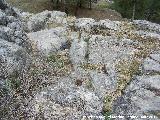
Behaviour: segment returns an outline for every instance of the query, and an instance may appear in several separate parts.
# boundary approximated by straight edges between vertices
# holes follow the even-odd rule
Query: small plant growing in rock
[[[87,79],[86,82],[86,87],[91,90],[94,90],[94,87],[92,81],[89,79]]]
[[[61,54],[61,52],[56,54],[49,55],[46,60],[46,61],[49,65],[49,66],[53,68],[57,75],[61,75],[60,74],[62,75],[67,74],[71,71],[72,67],[72,64],[69,58],[69,54],[65,51],[64,50]]]
[[[111,112],[107,112],[103,115],[105,116],[105,120],[111,120],[110,116],[111,114]]]
[[[64,66],[64,62],[61,58],[61,56],[55,55],[51,55],[47,58],[47,62],[51,63],[55,68],[63,68]]]

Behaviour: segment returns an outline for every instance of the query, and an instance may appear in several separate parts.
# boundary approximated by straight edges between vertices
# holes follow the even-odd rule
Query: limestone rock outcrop
[[[138,20],[132,22],[104,20],[97,21],[91,18],[77,18],[65,15],[66,13],[58,11],[45,11],[35,14],[21,11],[15,8],[11,8],[5,1],[0,0],[0,4],[1,8],[0,13],[0,87],[3,88],[7,84],[3,81],[8,81],[8,78],[13,77],[15,82],[16,80],[20,80],[24,82],[19,89],[14,90],[14,95],[8,98],[7,94],[3,97],[0,102],[3,103],[0,107],[5,108],[5,105],[11,105],[8,103],[16,103],[16,105],[10,108],[14,108],[10,112],[2,111],[3,114],[2,119],[27,119],[31,120],[36,119],[45,119],[50,120],[54,119],[63,120],[83,120],[87,119],[91,120],[96,119],[100,119],[105,120],[105,118],[112,117],[112,115],[119,115],[123,116],[124,120],[131,120],[131,114],[140,117],[146,115],[151,116],[158,120],[159,119],[160,103],[160,92],[159,88],[160,80],[160,25],[146,21]],[[17,102],[13,101],[21,98],[21,100]],[[14,109],[18,109],[16,113],[14,113]],[[22,76],[17,78],[17,74]],[[4,102],[8,100],[13,102]],[[17,82],[16,87],[19,85]]]

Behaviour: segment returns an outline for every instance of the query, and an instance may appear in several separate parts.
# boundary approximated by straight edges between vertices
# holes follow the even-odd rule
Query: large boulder
[[[115,22],[108,19],[104,20],[100,20],[98,23],[98,25],[100,28],[114,30],[118,30],[119,28],[119,22]]]
[[[143,64],[143,68],[145,71],[149,71],[160,72],[160,66],[159,61],[157,61],[151,58],[146,58],[148,59],[145,59]]]
[[[81,40],[81,41],[78,39],[74,39],[71,45],[70,52],[70,58],[72,62],[72,63],[76,65],[77,64],[81,64],[86,62],[85,55],[86,57],[87,49],[87,43],[85,41]]]
[[[152,31],[158,33],[160,33],[160,25],[155,23],[150,22],[145,20],[135,20],[134,19],[133,24],[139,28],[139,29]]]
[[[49,30],[42,30],[37,32],[29,33],[28,36],[34,45],[36,45],[38,50],[39,51],[45,55],[48,55],[53,52],[57,52],[58,50],[62,50],[66,48],[67,48],[67,40],[66,36],[65,36],[67,32],[65,28],[61,27],[55,29],[54,28]]]
[[[89,63],[96,64],[102,63],[103,64],[107,64],[105,65],[112,63],[116,62],[116,61],[124,59],[128,59],[133,55],[136,50],[131,46],[134,46],[136,43],[129,39],[123,39],[119,40],[116,38],[112,36],[111,36],[94,35],[90,38],[89,43]]]
[[[6,4],[5,0],[0,0],[0,7],[3,11],[4,10],[7,8],[8,8],[7,3]]]
[[[6,25],[7,23],[7,18],[5,13],[0,9],[0,25]]]
[[[144,61],[142,65],[143,72],[160,72],[160,54],[158,50],[157,52],[155,52],[149,55],[149,57],[147,57]]]
[[[154,75],[156,76],[138,76],[128,87],[125,91],[124,95],[120,97],[116,100],[114,105],[113,110],[114,115],[123,115],[125,120],[129,119],[130,120],[134,117],[140,120],[144,119],[144,118],[148,120],[151,119],[153,119],[158,120],[159,118],[158,111],[160,110],[159,106],[160,104],[159,89],[159,85],[158,87],[160,76],[158,75]],[[118,118],[116,119],[118,120]]]
[[[50,13],[46,12],[43,12],[32,16],[31,18],[30,16],[28,23],[27,22],[28,28],[29,31],[33,31],[34,32],[39,31],[45,28],[45,23],[50,16]]]
[[[20,15],[23,19],[24,17],[27,23],[27,31],[30,32],[36,32],[44,29],[51,26],[51,24],[57,24],[57,26],[61,24],[62,24],[62,26],[66,24],[67,24],[66,15],[66,13],[57,11],[46,11],[48,10],[44,11],[40,13],[35,14],[25,13],[24,12],[21,14]]]
[[[24,32],[23,28],[23,24],[16,14],[15,12],[5,1],[1,0],[0,3],[0,45],[0,89],[2,88],[1,84],[5,84],[8,79],[13,76],[17,76],[18,77],[22,71],[23,70],[26,68],[28,68],[30,63],[30,58],[28,53],[31,51],[31,46],[25,32]],[[4,85],[4,89],[8,87]]]
[[[160,40],[160,34],[153,32],[149,32],[141,30],[137,31],[134,32],[134,33],[141,36],[141,37],[146,38],[151,38],[155,39]]]
[[[7,40],[0,39],[0,52],[1,68],[2,66],[5,67],[0,69],[1,76],[0,74],[0,76],[5,78],[17,72],[18,73],[20,73],[21,72],[23,68],[27,67],[28,64],[29,66],[29,56],[27,52],[26,53],[25,49],[11,42],[5,41]]]
[[[55,84],[45,89],[43,89],[40,93],[36,94],[35,98],[32,101],[30,105],[31,107],[32,114],[32,118],[33,120],[36,116],[40,111],[40,109],[43,113],[47,113],[44,116],[45,119],[61,119],[65,118],[65,120],[69,120],[72,119],[77,120],[81,119],[86,116],[93,115],[102,116],[101,112],[102,110],[103,105],[102,102],[97,95],[93,92],[80,87],[77,90],[77,87],[75,83],[75,79],[72,78],[72,76],[67,77],[59,78],[55,83]],[[41,108],[42,106],[42,110]]]
[[[80,19],[76,19],[75,23],[75,27],[78,29],[87,31],[91,31],[92,29],[96,24],[95,20],[91,18],[78,18]]]
[[[124,119],[133,119],[130,117],[135,117],[135,118],[140,120],[144,119],[144,118],[148,120],[151,119],[159,120],[160,102],[160,88],[159,86],[160,82],[160,78],[159,71],[160,65],[159,60],[160,62],[159,55],[160,55],[158,51],[153,53],[148,57],[146,58],[142,64],[141,69],[142,70],[140,75],[135,76],[131,83],[130,83],[124,91],[124,94],[116,100],[113,106],[113,111],[114,115],[120,115],[124,116]]]
[[[29,39],[28,39],[26,34],[23,29],[23,26],[19,20],[17,21],[11,22],[6,25],[8,26],[1,26],[0,29],[0,38],[6,40],[6,41],[14,43],[18,45],[19,46],[21,46],[25,48],[26,50],[31,51],[31,47]]]

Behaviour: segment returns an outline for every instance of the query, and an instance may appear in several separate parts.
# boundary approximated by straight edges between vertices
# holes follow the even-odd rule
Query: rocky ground
[[[76,19],[75,17],[67,16],[64,12],[54,11],[45,11],[36,14],[23,12],[15,8],[11,8],[5,1],[0,0],[0,4],[1,8],[0,13],[0,85],[1,92],[0,105],[0,117],[4,120],[34,119],[61,120],[100,120],[109,119],[109,117],[114,117],[118,119],[130,120],[134,117],[139,120],[144,119],[153,119],[158,120],[160,117],[160,56],[160,25],[141,20],[136,20],[132,22],[120,21],[112,21],[107,19],[98,21],[91,18],[82,18]]]

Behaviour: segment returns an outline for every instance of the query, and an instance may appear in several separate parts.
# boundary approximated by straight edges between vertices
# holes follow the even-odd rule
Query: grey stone
[[[93,86],[95,90],[95,93],[100,97],[98,98],[102,98],[100,99],[104,98],[106,93],[108,92],[116,89],[116,82],[118,82],[114,79],[111,79],[109,75],[108,77],[108,75],[103,73],[91,72],[90,74],[92,81]]]
[[[0,25],[6,25],[7,23],[7,18],[5,13],[0,9]]]
[[[155,39],[160,40],[160,34],[155,33],[153,32],[149,32],[141,30],[133,32],[135,33],[143,37],[143,38],[147,38],[150,37]]]
[[[44,119],[50,120],[54,119],[63,120],[85,120],[85,116],[102,116],[102,112],[104,104],[103,101],[106,96],[106,94],[117,90],[117,82],[119,75],[117,65],[120,65],[119,61],[125,61],[129,62],[135,59],[135,53],[140,51],[138,47],[144,43],[136,39],[132,40],[132,32],[139,35],[143,38],[147,37],[159,39],[159,25],[151,23],[147,21],[134,21],[133,24],[139,27],[139,31],[135,31],[130,28],[131,23],[107,20],[101,20],[98,22],[91,18],[80,18],[76,19],[66,15],[66,13],[57,11],[45,11],[35,14],[23,12],[15,8],[11,8],[8,4],[1,0],[0,5],[3,3],[2,10],[0,12],[0,60],[0,88],[6,87],[4,81],[15,72],[22,73],[22,70],[29,66],[30,60],[27,50],[30,46],[35,47],[33,57],[36,57],[33,61],[34,64],[42,66],[41,71],[43,72],[43,67],[52,72],[53,68],[53,73],[46,74],[38,71],[38,75],[28,77],[36,77],[36,79],[42,78],[42,82],[47,84],[47,87],[42,87],[41,82],[37,84],[43,89],[34,90],[34,95],[31,99],[23,100],[27,102],[23,110],[27,113],[28,119]],[[126,120],[128,115],[134,115],[141,116],[144,114],[151,114],[150,111],[160,111],[160,95],[159,90],[160,78],[159,73],[160,63],[159,51],[152,53],[149,57],[145,59],[142,65],[143,68],[140,76],[134,75],[133,79],[123,91],[123,94],[113,102],[113,114],[120,115],[125,115]],[[66,53],[69,60],[70,67],[64,65],[64,68],[58,70],[46,62],[36,56],[37,54],[44,58],[53,53],[61,54]],[[67,70],[67,74],[63,75],[55,74],[59,72]],[[149,71],[156,74],[150,74],[146,75]],[[37,50],[43,54],[38,54]],[[95,118],[89,118],[89,120],[93,120]],[[29,32],[26,36],[25,31]],[[129,35],[125,33],[129,31]],[[6,100],[4,98],[1,103]],[[67,44],[70,42],[71,46]],[[36,62],[40,59],[39,63]],[[58,26],[64,26],[62,27],[56,27]],[[131,37],[129,36],[131,32]],[[38,117],[43,116],[43,118]]]
[[[85,61],[85,57],[87,50],[87,43],[85,41],[77,39],[73,40],[73,41],[71,45],[70,52],[70,58],[73,64],[80,64],[85,63],[86,59]]]
[[[4,64],[0,67],[4,67],[0,69],[1,70],[1,74],[0,76],[3,76],[8,77],[6,76],[11,75],[15,73],[16,72],[21,72],[23,68],[24,68],[30,64],[29,56],[25,50],[21,47],[17,45],[4,40],[0,39],[0,54],[1,62]]]
[[[67,24],[66,15],[66,13],[58,11],[51,11],[45,10],[47,11],[44,11],[40,13],[34,14],[26,13],[22,13],[21,17],[24,18],[26,18],[24,19],[28,21],[27,22],[28,32],[36,32],[44,29],[48,26],[46,25],[51,23],[51,24],[55,23],[53,24],[59,24],[59,23],[63,24]]]
[[[16,20],[18,21],[15,20],[14,22],[8,23],[7,27],[8,27],[14,30],[21,31],[23,30],[23,25],[20,21]]]
[[[148,58],[147,57],[144,61],[143,65],[143,69],[146,71],[154,71],[159,72],[160,70],[160,66],[159,62],[156,61],[152,59]]]
[[[11,28],[2,26],[0,29],[0,38],[10,42],[15,43],[20,46],[24,47],[24,48],[29,50],[30,51],[31,50],[31,46],[29,41],[25,32],[21,30],[19,31],[12,29]]]
[[[45,22],[46,22],[48,18],[47,14],[46,13],[43,17],[41,14],[37,14],[34,16],[30,17],[28,23],[27,22],[28,29],[30,32],[34,32],[39,31],[45,28]]]
[[[67,14],[65,12],[55,11],[51,11],[51,17],[55,18],[58,17],[67,17]]]
[[[0,29],[0,38],[3,39],[8,40],[10,42],[15,42],[14,39],[14,30],[13,30],[8,27],[6,27],[2,26]]]
[[[138,84],[142,86],[142,88],[145,84],[146,87],[157,88],[155,89],[160,89],[160,85],[159,87],[160,81],[160,75],[157,75],[153,76],[138,76],[137,78],[139,82]]]
[[[6,2],[4,1],[6,0],[1,0],[0,3],[0,7],[3,11],[4,10],[8,7]]]
[[[7,18],[7,22],[10,23],[18,21],[19,20],[15,18],[17,17],[11,16],[6,16]]]
[[[126,40],[123,40],[122,38],[121,42],[117,40],[117,38],[112,37],[108,36],[104,36],[106,37],[99,35],[94,35],[90,38],[89,43],[89,62],[93,64],[100,64],[98,63],[107,64],[112,64],[117,61],[123,59],[129,59],[136,50],[130,47],[131,46],[129,42],[127,44]]]
[[[150,22],[145,20],[134,20],[133,23],[135,25],[140,29],[145,30],[147,30],[155,32],[160,33],[160,25],[155,23]]]
[[[65,28],[61,27],[55,29],[54,28],[49,30],[44,30],[36,32],[30,33],[28,35],[29,39],[33,42],[33,44],[37,46],[37,49],[42,53],[44,53],[44,55],[48,55],[53,52],[58,52],[56,51],[64,49],[68,46],[66,45],[67,43],[67,38],[65,36],[66,32],[67,32]]]
[[[119,24],[115,22],[108,19],[104,20],[100,20],[98,23],[98,25],[100,28],[114,30],[118,30],[119,28]]]
[[[149,55],[151,56],[150,57],[155,60],[159,62],[160,62],[160,54],[156,53],[158,54],[154,53]]]
[[[137,80],[134,80],[128,87],[124,95],[116,100],[115,105],[114,103],[113,109],[115,114],[120,115],[118,114],[125,116],[126,120],[127,118],[127,116],[133,115],[138,117],[140,120],[143,115],[144,117],[144,113],[155,118],[156,119],[158,119],[159,118],[150,112],[153,111],[159,111],[160,102],[160,98],[158,94],[159,88],[158,83],[159,85],[160,76],[158,75],[156,76],[142,76],[137,77]],[[129,119],[131,119],[130,117]]]
[[[76,19],[75,23],[75,27],[79,29],[87,31],[91,31],[91,30],[95,25],[96,23],[94,19],[90,18],[78,18],[80,19]]]
[[[94,115],[101,115],[102,107],[103,107],[102,102],[95,93],[92,92],[80,87],[79,90],[78,88],[77,90],[72,78],[67,77],[63,77],[65,78],[61,78],[61,80],[56,82],[54,85],[49,87],[36,95],[37,96],[33,99],[34,103],[33,101],[34,104],[31,104],[32,108],[33,109],[29,109],[34,111],[34,114],[38,113],[38,111],[40,106],[43,108],[42,111],[47,114],[44,116],[49,119],[57,118],[61,119],[64,114],[65,116],[64,120],[65,119],[69,120],[69,118],[72,119],[82,119],[83,116]],[[47,106],[51,103],[52,103],[52,107]],[[68,112],[65,110],[68,109]],[[48,103],[48,105],[45,104]],[[57,107],[58,105],[58,109]]]

